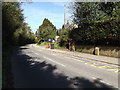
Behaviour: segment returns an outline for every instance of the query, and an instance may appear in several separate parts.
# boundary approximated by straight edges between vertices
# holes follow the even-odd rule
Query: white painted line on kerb
[[[51,59],[46,57],[42,57],[49,60],[62,66],[64,67],[66,66],[62,64]]]

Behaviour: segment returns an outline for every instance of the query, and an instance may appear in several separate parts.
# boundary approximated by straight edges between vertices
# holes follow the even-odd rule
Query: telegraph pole
[[[66,5],[64,5],[64,27],[66,24]]]

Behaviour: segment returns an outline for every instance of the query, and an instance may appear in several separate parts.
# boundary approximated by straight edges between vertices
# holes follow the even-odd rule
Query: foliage
[[[42,25],[40,27],[39,25],[38,34],[39,39],[44,40],[48,40],[49,38],[54,39],[56,35],[56,28],[49,20],[45,18]]]
[[[120,44],[120,29],[119,31],[120,25],[120,2],[109,2],[106,4],[103,2],[75,2],[73,5],[73,10],[74,18],[73,22],[77,24],[79,27],[78,29],[74,29],[69,32],[70,38],[74,40],[76,44],[97,45],[106,45],[113,46],[111,45],[119,46]]]
[[[46,42],[42,42],[41,41],[40,46],[44,46],[48,43]]]
[[[38,37],[35,37],[35,41],[36,43],[40,41],[39,40]]]
[[[57,29],[56,34],[57,36],[61,36],[60,35],[62,29]]]
[[[2,5],[2,30],[3,28],[2,34],[3,46],[4,48],[9,47],[9,45],[13,46],[14,45],[22,45],[28,43],[34,42],[34,35],[31,31],[30,27],[24,22],[24,15],[22,13],[23,10],[20,7],[21,3],[17,2],[3,2]]]
[[[73,26],[70,26],[66,29],[61,29],[60,32],[60,38],[59,36],[60,42],[59,41],[60,44],[58,45],[66,47],[66,45],[71,38],[70,37],[70,32],[73,28]]]
[[[59,46],[59,42],[54,42],[54,48],[58,48],[57,49],[62,47]],[[43,46],[44,46],[48,43],[50,42],[42,42],[38,45]]]
[[[57,49],[62,47],[59,46],[59,42],[55,42],[54,44],[54,48],[58,48]]]

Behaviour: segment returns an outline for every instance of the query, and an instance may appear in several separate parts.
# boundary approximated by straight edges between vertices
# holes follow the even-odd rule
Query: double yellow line
[[[88,62],[84,64],[92,64],[90,65],[95,67],[102,68],[106,68],[111,66],[95,66],[100,64],[98,64],[89,62]],[[113,71],[119,73],[120,73],[120,69],[106,69],[109,71]],[[75,59],[70,57],[66,57],[64,58],[70,59],[77,60],[75,61],[85,62],[85,61],[77,59]]]
[[[77,61],[84,62],[84,61],[77,59],[72,58],[72,59]],[[64,58],[71,59],[70,57],[66,57]]]
[[[109,71],[113,71],[119,73],[120,73],[120,69],[106,69]]]
[[[97,66],[95,65],[99,65],[99,64],[88,62],[84,64],[90,64],[92,66],[100,68],[107,68],[111,66]],[[86,62],[82,60],[69,57],[64,57],[68,59],[73,59],[73,60],[81,62]],[[113,71],[119,73],[120,73],[120,69],[116,68],[118,69],[105,69],[109,71]],[[57,54],[51,54],[55,56]]]

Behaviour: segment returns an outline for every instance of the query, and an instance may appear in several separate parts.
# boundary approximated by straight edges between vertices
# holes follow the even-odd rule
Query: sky
[[[31,28],[34,33],[35,33],[35,32],[43,22],[44,18],[48,18],[57,29],[61,28],[64,23],[64,4],[66,4],[67,6],[68,2],[33,2],[31,3],[23,3],[21,7],[23,9],[23,13],[25,17],[25,22],[28,23],[28,24]],[[71,16],[68,9],[66,9],[66,18],[69,18]]]

